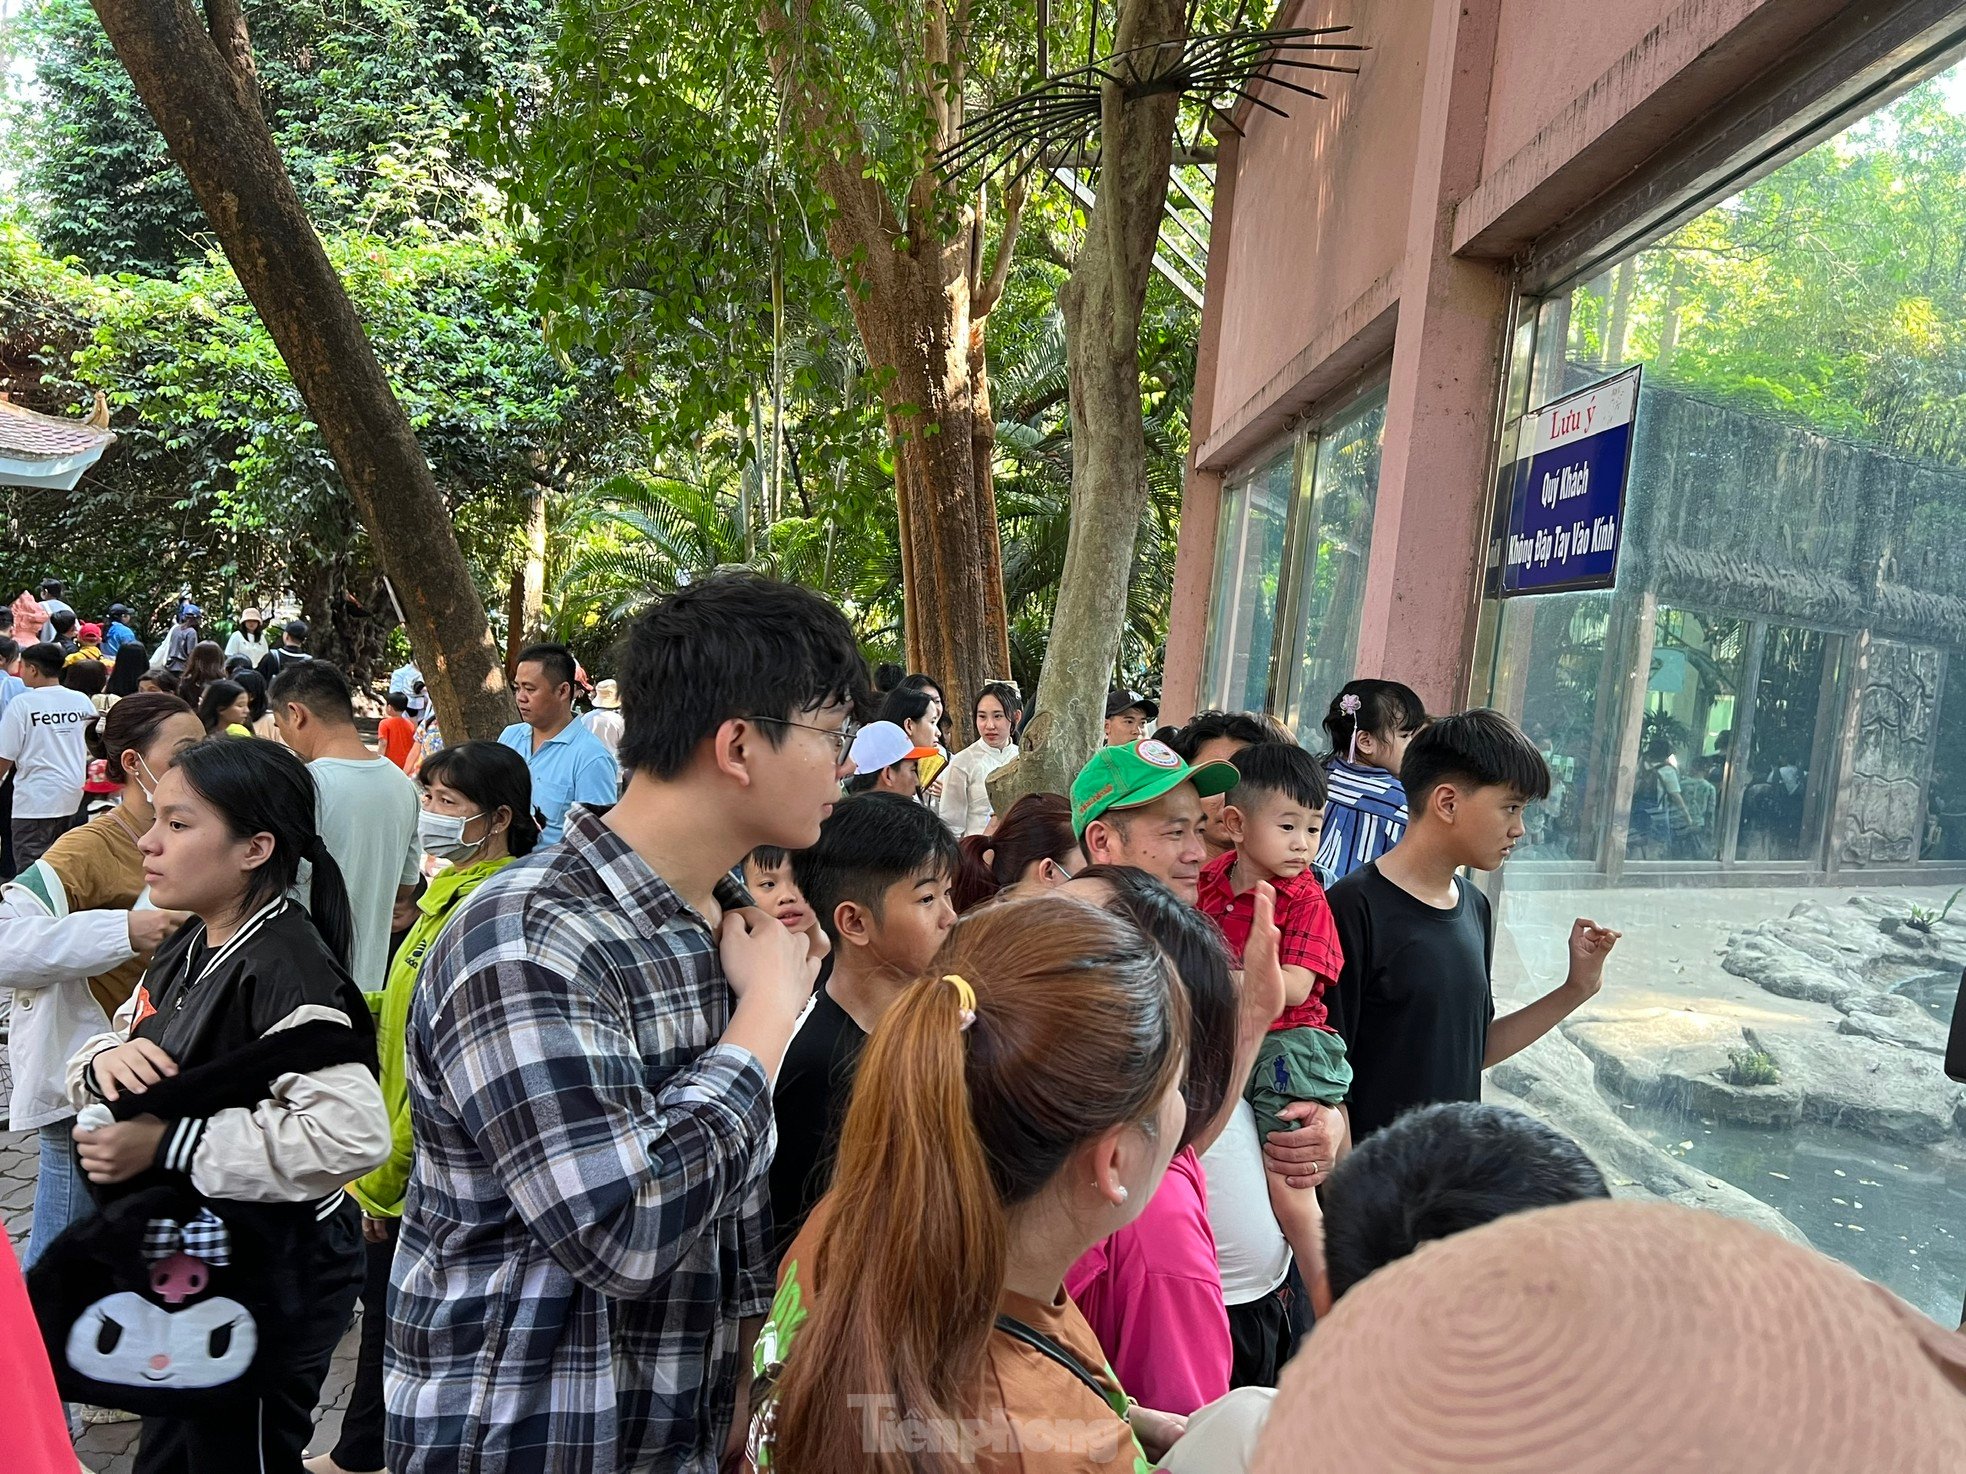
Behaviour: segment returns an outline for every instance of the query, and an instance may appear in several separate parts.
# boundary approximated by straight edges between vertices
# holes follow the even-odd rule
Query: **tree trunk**
[[[994,443],[982,346],[983,320],[998,297],[1015,238],[1015,208],[1007,204],[996,270],[985,275],[975,203],[950,208],[944,194],[958,187],[928,164],[914,182],[904,223],[857,147],[813,158],[815,180],[834,203],[824,234],[841,275],[869,365],[878,375],[894,459],[907,663],[942,682],[959,717],[984,682],[1008,675],[1009,647],[991,459]],[[802,0],[781,7],[768,0],[760,16],[778,89],[810,138],[858,138],[858,125],[833,94],[822,56],[801,42],[810,17]],[[932,62],[947,54],[955,93],[960,94],[960,56],[948,39],[967,34],[966,12],[957,7],[953,20],[931,4],[924,47]],[[940,132],[953,139],[960,110],[947,108]]]
[[[372,566],[357,564],[345,551],[295,574],[292,586],[310,630],[307,649],[317,658],[333,664],[347,675],[364,715],[376,704],[367,694],[382,662],[387,636],[396,623],[387,588]]]
[[[1637,258],[1626,259],[1616,273],[1607,330],[1605,362],[1607,367],[1614,367],[1623,363],[1631,307],[1637,284]]]
[[[260,110],[249,40],[237,0],[205,0],[209,32],[186,0],[91,0],[107,35],[193,189],[247,295],[263,320],[314,419],[362,518],[378,559],[402,601],[409,636],[449,741],[493,735],[516,716],[480,596],[452,529],[450,513],[343,286],[300,203]]]
[[[1168,184],[1179,93],[1155,93],[1129,100],[1115,82],[1103,84],[1099,177],[1084,244],[1058,299],[1066,332],[1072,433],[1073,485],[1067,551],[1034,707],[1048,721],[1031,729],[1021,758],[989,785],[997,813],[1024,792],[1064,792],[1101,740],[1104,705],[1119,649],[1134,549],[1148,497],[1138,346],[1144,300]],[[1137,52],[1141,72],[1163,72],[1178,60],[1186,32],[1183,0],[1122,0],[1111,49],[1116,53],[1160,46],[1158,53]]]

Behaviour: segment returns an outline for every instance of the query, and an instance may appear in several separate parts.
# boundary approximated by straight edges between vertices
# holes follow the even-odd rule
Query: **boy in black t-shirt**
[[[792,855],[792,875],[831,943],[831,972],[785,1054],[772,1097],[779,1142],[768,1174],[777,1250],[782,1254],[830,1183],[839,1132],[865,1040],[900,993],[927,969],[956,916],[949,896],[959,860],[955,837],[932,809],[892,794],[872,793],[848,798],[825,820],[816,845]]]
[[[1326,995],[1332,1024],[1344,1039],[1354,1073],[1348,1113],[1353,1141],[1362,1139],[1413,1106],[1480,1099],[1480,1072],[1527,1047],[1600,989],[1605,960],[1621,935],[1584,918],[1575,921],[1569,940],[1569,972],[1561,986],[1520,1010],[1496,1020],[1490,979],[1494,928],[1488,900],[1456,871],[1498,869],[1525,832],[1523,809],[1548,795],[1551,776],[1542,755],[1519,728],[1496,711],[1475,710],[1439,719],[1413,739],[1400,767],[1411,811],[1411,825],[1393,850],[1338,882],[1327,894],[1345,956],[1337,988]]]

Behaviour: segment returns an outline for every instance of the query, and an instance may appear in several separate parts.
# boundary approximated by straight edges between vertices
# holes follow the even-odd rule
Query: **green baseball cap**
[[[1075,780],[1071,792],[1074,835],[1082,837],[1088,824],[1110,810],[1137,807],[1149,804],[1184,782],[1192,782],[1203,798],[1225,793],[1237,786],[1240,775],[1231,762],[1217,761],[1193,768],[1164,742],[1150,738],[1129,744],[1100,748]]]

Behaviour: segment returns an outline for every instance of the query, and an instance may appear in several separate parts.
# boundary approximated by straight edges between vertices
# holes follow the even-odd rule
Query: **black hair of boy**
[[[762,845],[757,847],[747,855],[744,863],[760,870],[773,870],[786,864],[791,857],[792,852],[780,846]]]
[[[1247,812],[1263,796],[1286,798],[1307,811],[1322,811],[1328,796],[1328,786],[1323,769],[1314,756],[1302,747],[1267,741],[1241,749],[1229,759],[1240,775],[1240,781],[1226,796],[1225,802]]]
[[[1502,786],[1524,801],[1544,800],[1550,792],[1551,775],[1546,759],[1520,727],[1499,712],[1483,707],[1435,719],[1412,739],[1401,762],[1400,777],[1417,818],[1431,794],[1440,784],[1453,783],[1477,788]]]
[[[668,781],[683,772],[700,744],[731,719],[757,720],[767,741],[779,747],[791,733],[785,722],[811,721],[810,714],[832,703],[852,705],[868,677],[852,627],[838,609],[814,592],[749,572],[730,572],[704,578],[663,599],[629,627],[617,673],[625,729],[618,755],[624,768]]]
[[[895,794],[869,793],[844,800],[823,823],[816,844],[792,856],[794,879],[830,940],[838,944],[834,915],[841,902],[854,901],[879,918],[886,889],[929,870],[941,876],[955,876],[960,858],[957,841],[944,822],[928,807]]]
[[[56,611],[49,618],[58,638],[67,636],[75,630],[79,622],[77,617],[73,611],[65,609]]]
[[[1334,699],[1323,723],[1333,754],[1345,755],[1357,733],[1382,734],[1420,731],[1428,721],[1424,702],[1412,688],[1400,682],[1375,679],[1359,679],[1348,683]],[[1359,707],[1355,714],[1346,712],[1341,704],[1347,696],[1357,696]]]
[[[1287,727],[1269,715],[1244,711],[1207,710],[1198,714],[1166,741],[1186,762],[1194,763],[1202,747],[1209,741],[1224,738],[1252,746],[1272,743],[1296,746],[1296,740]]]
[[[284,666],[269,687],[269,702],[277,708],[296,703],[326,722],[354,724],[355,716],[351,686],[340,670],[325,661],[310,660]]]
[[[62,672],[66,657],[59,646],[51,642],[38,642],[26,647],[21,653],[20,658],[23,665],[32,667],[43,679],[57,679]]]
[[[1379,1268],[1413,1253],[1421,1244],[1471,1229],[1512,1213],[1611,1195],[1600,1171],[1579,1146],[1563,1133],[1521,1112],[1488,1103],[1455,1102],[1416,1108],[1367,1138],[1341,1160],[1321,1189],[1329,1290],[1335,1300]]]
[[[21,646],[18,641],[10,637],[0,637],[0,668],[11,664],[21,653]]]
[[[391,691],[385,698],[386,704],[397,714],[406,714],[409,706],[408,694],[400,691]]]

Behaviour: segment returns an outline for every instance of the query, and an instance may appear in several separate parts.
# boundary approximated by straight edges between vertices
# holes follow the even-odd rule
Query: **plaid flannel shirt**
[[[775,1144],[768,1078],[755,1055],[718,1043],[734,1007],[711,930],[693,910],[591,811],[575,806],[562,844],[513,864],[470,896],[433,946],[418,983],[406,1046],[416,1154],[392,1281],[386,1364],[387,1462],[401,1474],[613,1474],[652,1469],[712,1474],[735,1408],[740,1317],[764,1315],[773,1295],[766,1171]],[[742,890],[726,881],[719,903],[743,904]]]

